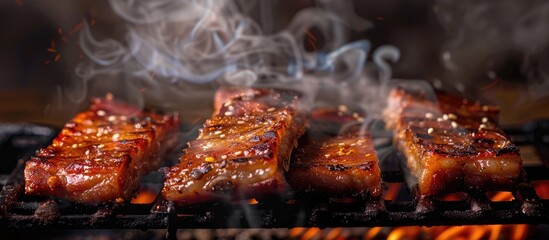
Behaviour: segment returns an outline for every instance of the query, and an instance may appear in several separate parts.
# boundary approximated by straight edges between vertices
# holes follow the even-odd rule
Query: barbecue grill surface
[[[322,197],[293,196],[277,199],[258,199],[257,205],[246,202],[220,202],[184,207],[176,207],[174,203],[166,201],[158,193],[155,202],[148,204],[116,203],[93,206],[76,204],[64,201],[24,195],[23,169],[24,160],[17,161],[11,174],[3,172],[0,178],[2,189],[0,193],[0,224],[2,231],[36,231],[53,228],[58,229],[167,229],[173,238],[178,228],[280,228],[303,227],[345,227],[461,225],[500,224],[525,223],[530,224],[549,224],[549,201],[538,197],[530,184],[525,180],[514,194],[516,200],[501,202],[492,202],[482,193],[474,194],[470,193],[464,200],[446,201],[435,199],[423,199],[416,196],[411,177],[399,165],[402,159],[388,141],[378,141],[378,153],[383,162],[381,166],[383,179],[385,183],[398,182],[404,183],[408,188],[409,199],[389,201],[357,201],[350,203]],[[0,125],[0,138],[1,150],[21,159],[27,159],[38,148],[47,145],[56,134],[56,130],[48,127],[24,124]],[[539,130],[529,125],[524,129],[509,130],[516,139],[526,139],[516,144],[541,145],[528,135]],[[545,167],[524,168],[529,179],[549,179],[549,175]],[[146,184],[161,188],[160,181]],[[157,174],[149,179],[159,179]]]

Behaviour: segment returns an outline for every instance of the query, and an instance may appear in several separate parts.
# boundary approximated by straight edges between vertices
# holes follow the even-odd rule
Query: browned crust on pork
[[[177,165],[170,169],[166,176],[162,194],[167,199],[182,204],[191,204],[220,199],[239,199],[281,194],[287,189],[283,173],[289,161],[291,151],[297,145],[297,139],[305,129],[305,121],[300,104],[300,97],[298,93],[291,91],[268,89],[244,89],[236,90],[232,88],[225,92],[226,89],[220,89],[216,95],[224,97],[216,97],[216,105],[213,117],[207,120],[200,132],[199,137],[191,142]],[[220,103],[220,99],[224,99],[225,103]]]
[[[161,115],[143,112],[137,108],[108,99],[93,99],[89,109],[80,113],[67,124],[53,141],[51,145],[38,151],[36,155],[26,162],[24,173],[26,194],[30,195],[51,196],[81,203],[99,203],[117,200],[129,200],[137,189],[141,176],[159,167],[161,163],[159,151],[167,150],[175,144],[174,135],[168,134],[178,128],[178,116],[174,114]]]
[[[286,174],[287,180],[295,193],[310,193],[332,197],[345,197],[376,198],[381,195],[381,179],[377,156],[370,135],[366,132],[360,132],[360,126],[363,119],[362,114],[352,113],[344,107],[342,111],[331,109],[322,108],[312,111],[311,125],[306,136],[300,144],[300,148],[296,150],[289,172]]]
[[[522,163],[518,148],[510,142],[499,126],[497,120],[499,109],[494,106],[484,105],[478,102],[456,97],[444,93],[436,92],[436,101],[398,87],[390,93],[388,106],[385,112],[388,127],[394,130],[394,136],[396,145],[407,156],[407,165],[418,179],[418,186],[420,194],[427,195],[465,191],[513,190],[520,179],[522,171]]]

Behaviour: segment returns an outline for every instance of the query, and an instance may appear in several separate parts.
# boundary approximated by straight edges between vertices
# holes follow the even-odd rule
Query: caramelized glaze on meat
[[[212,118],[206,121],[197,139],[188,143],[189,147],[185,151],[178,164],[170,169],[166,177],[162,193],[166,199],[183,204],[190,204],[219,199],[236,199],[273,194],[280,194],[286,190],[286,184],[283,173],[288,164],[291,151],[296,145],[298,136],[304,131],[304,119],[299,94],[289,91],[266,89],[220,89],[217,94],[215,106],[217,110]]]
[[[302,138],[302,142],[294,155],[287,177],[288,182],[294,191],[312,193],[338,197],[379,197],[381,193],[381,179],[377,156],[370,136],[367,132],[361,133],[358,120],[359,116],[356,112],[352,115],[344,112],[322,109],[313,111],[311,125],[306,136]],[[343,126],[349,126],[344,132],[338,135]]]
[[[143,112],[135,107],[114,101],[107,99],[93,99],[90,108],[74,117],[71,122],[67,123],[51,145],[38,151],[34,157],[27,161],[24,173],[25,179],[25,193],[31,195],[52,196],[82,203],[99,203],[108,201],[129,199],[137,189],[141,176],[159,167],[161,163],[159,152],[169,150],[175,143],[174,136],[166,136],[171,132],[177,130],[179,120],[177,114],[169,114],[163,115]]]
[[[435,118],[444,117],[444,113],[449,114],[447,117],[459,116],[458,121],[480,122],[483,118],[487,118],[491,122],[498,124],[498,116],[500,109],[496,106],[486,105],[477,101],[473,101],[468,99],[454,96],[443,92],[437,91],[433,93],[419,92],[406,90],[402,88],[395,88],[390,93],[388,100],[388,105],[384,112],[386,124],[388,128],[399,128],[396,125],[400,123],[403,118],[416,118],[435,117]]]
[[[488,191],[493,190],[512,190],[516,185],[521,174],[522,161],[517,147],[510,142],[508,138],[498,126],[497,119],[499,108],[437,92],[438,102],[427,100],[411,92],[397,88],[392,91],[389,97],[389,106],[385,112],[389,127],[395,128],[395,141],[400,149],[407,156],[407,165],[418,179],[418,185],[420,193],[425,195],[474,190]]]

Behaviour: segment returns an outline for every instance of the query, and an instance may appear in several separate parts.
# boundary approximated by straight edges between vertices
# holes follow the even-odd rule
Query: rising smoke
[[[358,101],[361,108],[370,108],[374,105],[380,105],[379,101],[372,101],[373,97],[379,100],[380,91],[367,88],[388,81],[391,77],[391,70],[386,61],[396,61],[399,57],[398,49],[391,47],[381,49],[376,52],[375,63],[380,66],[379,73],[364,74],[371,43],[365,40],[349,43],[346,37],[350,31],[363,31],[371,27],[371,23],[354,14],[352,2],[319,0],[316,7],[303,9],[294,16],[287,26],[281,29],[273,29],[275,17],[269,18],[271,2],[205,0],[201,1],[179,0],[155,0],[149,1],[111,0],[110,4],[114,12],[124,21],[127,31],[123,40],[110,38],[96,39],[89,26],[85,26],[80,37],[80,46],[90,61],[79,66],[76,72],[77,78],[72,91],[74,96],[78,96],[77,101],[81,101],[94,90],[88,87],[101,82],[105,88],[113,88],[113,81],[123,88],[129,98],[142,95],[160,99],[170,96],[177,96],[187,100],[202,94],[198,89],[205,88],[211,89],[219,85],[238,85],[251,86],[262,85],[297,88],[314,99],[320,88],[330,89],[338,102]],[[305,44],[312,28],[318,37],[323,39],[323,44],[315,51],[306,51]],[[258,24],[250,16],[250,12],[258,9],[263,13]],[[143,99],[133,99],[138,104],[143,104]]]

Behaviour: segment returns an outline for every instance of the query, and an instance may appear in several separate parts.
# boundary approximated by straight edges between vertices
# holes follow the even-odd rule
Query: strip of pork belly
[[[166,177],[162,194],[168,200],[175,201],[181,204],[190,204],[222,199],[239,199],[281,194],[288,188],[283,175],[289,164],[290,155],[305,127],[305,122],[303,110],[300,104],[300,96],[296,92],[290,91],[267,89],[246,89],[236,90],[232,87],[230,94],[226,94],[227,89],[219,89],[217,95],[229,96],[224,98],[225,103],[216,103],[214,116],[206,121],[197,139],[191,141],[177,165],[171,168]]]
[[[311,193],[334,197],[343,197],[378,198],[381,193],[381,179],[377,156],[370,136],[367,132],[360,133],[360,115],[356,113],[352,114],[346,112],[324,109],[313,110],[311,121],[311,126],[305,136],[301,138],[300,148],[296,150],[289,171],[286,175],[288,182],[295,193]],[[340,132],[345,125],[349,127]]]
[[[477,101],[472,101],[468,99],[454,96],[437,90],[430,94],[423,92],[413,91],[398,87],[391,90],[388,97],[388,103],[384,112],[384,116],[387,128],[392,129],[398,128],[397,124],[401,123],[400,119],[411,118],[431,117],[455,118],[454,116],[461,117],[458,121],[464,120],[469,122],[472,118],[482,122],[482,118],[486,118],[491,122],[498,123],[499,108],[497,106],[485,105]]]
[[[399,104],[402,108],[397,119],[393,125],[395,129],[395,141],[399,149],[407,156],[407,165],[418,179],[419,193],[425,195],[478,190],[482,191],[499,190],[512,190],[516,185],[521,174],[522,161],[517,147],[513,145],[497,124],[497,107],[483,105],[479,103],[464,99],[456,102],[457,97],[448,97],[439,93],[438,103],[434,104],[426,101],[419,101],[412,95],[400,89],[390,95],[390,98],[396,96],[407,103]]]
[[[111,201],[121,201],[130,199],[138,188],[141,177],[160,166],[162,162],[160,156],[162,152],[167,151],[174,146],[176,141],[175,136],[168,133],[177,131],[179,120],[177,114],[160,114],[146,113],[133,106],[117,102],[109,98],[103,99],[93,99],[89,109],[80,113],[67,123],[51,145],[38,151],[36,155],[27,161],[24,173],[25,177],[25,193],[31,195],[52,196],[77,202],[86,203],[99,203]]]

